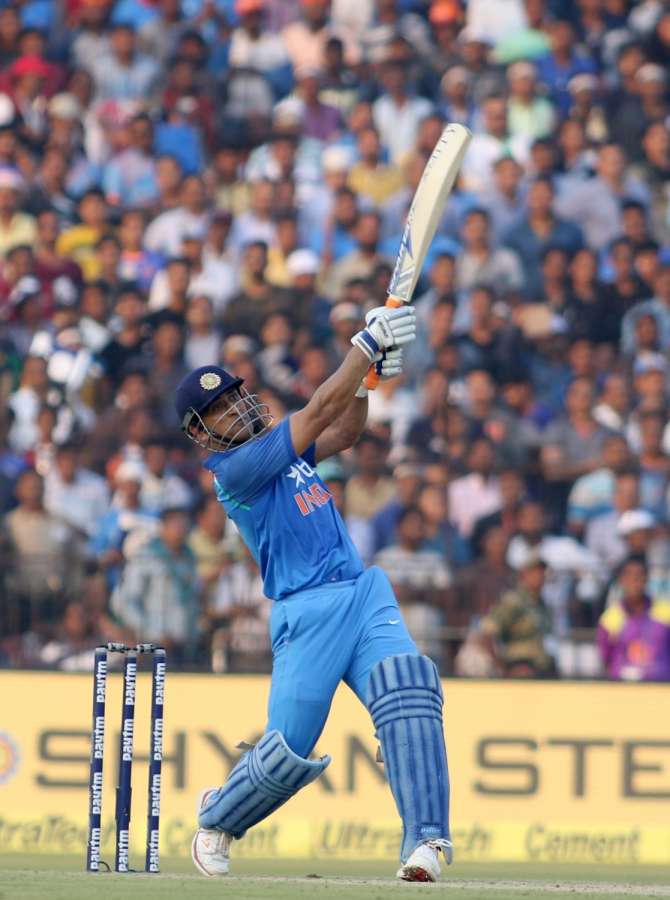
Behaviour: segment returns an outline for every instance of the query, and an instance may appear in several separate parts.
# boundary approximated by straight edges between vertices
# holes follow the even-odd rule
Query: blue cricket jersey
[[[266,596],[272,599],[280,599],[295,592],[330,582],[336,582],[355,578],[363,572],[364,567],[329,493],[315,470],[315,448],[313,444],[300,458],[293,448],[288,417],[269,433],[238,448],[222,454],[211,454],[203,465],[214,474],[217,497],[238,528],[244,541],[260,567]]]

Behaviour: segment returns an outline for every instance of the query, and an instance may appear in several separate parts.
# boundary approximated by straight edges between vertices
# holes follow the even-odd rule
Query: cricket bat
[[[426,165],[410,207],[388,290],[387,306],[398,307],[405,303],[410,303],[428,250],[433,238],[447,199],[452,189],[471,137],[470,130],[459,124],[449,124],[444,129]],[[371,391],[378,385],[379,377],[372,365],[365,379],[365,386]]]

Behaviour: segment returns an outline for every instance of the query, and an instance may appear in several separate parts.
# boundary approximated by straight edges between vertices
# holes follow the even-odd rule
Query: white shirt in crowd
[[[478,519],[499,510],[502,504],[502,498],[497,477],[484,478],[481,474],[473,472],[452,481],[448,488],[449,498],[449,505],[452,520],[463,537],[469,538]]]

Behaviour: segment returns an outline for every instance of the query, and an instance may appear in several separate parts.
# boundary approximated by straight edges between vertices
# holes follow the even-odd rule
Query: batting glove
[[[371,362],[376,361],[377,354],[393,347],[399,347],[414,340],[416,333],[415,311],[413,307],[406,305],[400,308],[381,307],[371,311],[366,317],[367,323],[366,328],[354,335],[351,340],[352,344],[362,350]]]
[[[372,367],[381,380],[387,380],[401,374],[403,370],[403,348],[394,348],[384,352],[372,365]],[[368,391],[363,380],[355,396],[362,398],[368,396]]]

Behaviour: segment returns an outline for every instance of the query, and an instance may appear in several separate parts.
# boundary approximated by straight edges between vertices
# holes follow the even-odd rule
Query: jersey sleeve
[[[316,465],[316,443],[313,443],[304,451],[301,458],[305,460],[310,466],[315,467]]]
[[[240,505],[250,504],[262,494],[277,476],[298,459],[291,439],[289,418],[286,418],[275,428],[266,435],[251,442],[231,452],[211,456],[204,465],[212,471],[221,490],[226,498]]]

